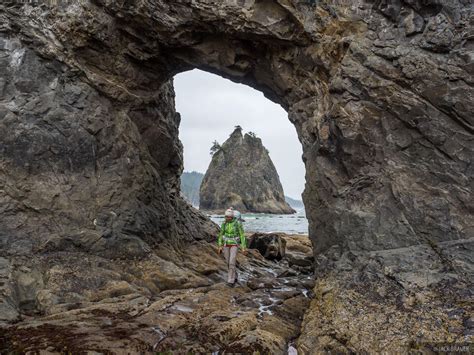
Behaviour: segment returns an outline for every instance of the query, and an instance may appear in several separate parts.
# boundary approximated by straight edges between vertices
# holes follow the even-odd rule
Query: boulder
[[[288,261],[288,266],[296,269],[301,272],[308,273],[312,273],[312,268],[314,264],[313,247],[312,249],[311,241],[307,235],[282,235],[282,236],[286,242],[286,251],[285,255],[284,260]]]
[[[282,238],[281,234],[275,233],[255,233],[248,238],[248,248],[253,249],[257,249],[261,254],[264,258],[271,260],[280,260],[285,257],[286,249],[286,240]]]
[[[292,253],[287,252],[285,256],[286,259],[288,260],[289,266],[298,265],[298,266],[307,267],[312,266],[314,262],[314,257],[311,255],[305,255],[301,253],[295,252],[290,252]]]

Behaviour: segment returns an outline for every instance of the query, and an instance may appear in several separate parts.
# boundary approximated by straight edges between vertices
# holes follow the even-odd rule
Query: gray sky
[[[174,83],[176,94],[176,103],[177,111],[181,113],[180,138],[184,146],[184,163],[185,171],[197,171],[205,174],[211,160],[209,150],[214,140],[223,143],[229,136],[236,125],[241,125],[244,132],[252,131],[261,138],[265,147],[269,150],[271,158],[278,172],[285,194],[290,197],[300,199],[304,188],[305,169],[302,160],[302,149],[297,137],[295,128],[288,119],[286,111],[279,105],[265,98],[262,93],[250,87],[230,81],[219,76],[198,70],[193,70],[175,75]]]

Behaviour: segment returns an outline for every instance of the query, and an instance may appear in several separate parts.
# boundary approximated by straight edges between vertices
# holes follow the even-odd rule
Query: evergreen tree
[[[215,140],[213,143],[212,147],[210,149],[210,154],[213,155],[218,151],[221,149],[221,145]]]

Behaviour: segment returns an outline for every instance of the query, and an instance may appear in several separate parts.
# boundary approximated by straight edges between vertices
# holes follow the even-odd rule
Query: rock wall
[[[312,149],[305,150],[307,169],[316,173],[309,174],[305,198],[306,205],[315,206],[309,210],[311,234],[322,236],[315,239],[316,251],[323,251],[335,244],[354,250],[377,250],[473,237],[471,201],[473,132],[472,117],[472,59],[468,54],[472,44],[466,36],[472,7],[457,1],[452,2],[380,1],[370,5],[358,1],[359,16],[366,26],[363,36],[351,39],[346,53],[328,81],[328,93],[332,101],[316,120],[318,128]]]
[[[230,136],[214,154],[202,182],[200,190],[200,209],[222,213],[230,206],[243,213],[247,212],[281,214],[290,214],[295,212],[286,202],[277,171],[269,155],[260,138],[248,134],[242,135],[242,129],[238,126]]]
[[[472,280],[473,211],[472,186],[473,127],[472,4],[464,0],[360,0],[348,2],[319,1],[316,5],[297,0],[193,1],[126,1],[86,0],[57,6],[3,2],[0,6],[1,65],[0,94],[0,222],[2,275],[12,275],[11,270],[46,253],[77,252],[108,257],[143,257],[158,243],[211,237],[212,227],[178,197],[178,182],[182,167],[181,147],[178,138],[179,117],[174,111],[171,76],[192,68],[200,68],[252,86],[286,108],[302,143],[307,174],[304,198],[316,260],[316,269],[321,282],[336,280],[333,289],[360,295],[389,283],[392,298],[373,295],[382,308],[370,311],[385,319],[387,310],[397,306],[396,319],[406,319],[407,309],[398,300],[431,288],[428,305],[441,305],[442,295],[452,293],[463,323],[467,307],[459,303]],[[350,328],[326,307],[326,328],[313,336],[301,337],[300,348],[321,350],[331,346],[347,350],[365,350],[364,345],[353,336],[367,330],[362,313],[350,316]],[[349,310],[354,299],[323,299],[330,292],[322,286],[302,329],[322,329],[313,316],[323,303]],[[463,335],[447,328],[437,339],[460,339]],[[397,349],[407,347],[418,332],[409,327],[411,338],[398,341]],[[429,282],[422,282],[419,275],[429,275]]]
[[[472,234],[472,205],[469,198],[471,176],[472,128],[470,121],[472,89],[468,31],[469,6],[459,2],[403,2],[359,1],[346,6],[320,2],[317,6],[287,1],[208,2],[140,3],[114,4],[96,0],[61,7],[2,5],[2,30],[8,41],[20,41],[44,58],[44,66],[61,62],[78,83],[99,91],[101,100],[111,100],[111,112],[103,115],[133,126],[128,131],[133,132],[157,173],[151,174],[163,184],[156,189],[166,196],[175,195],[181,164],[180,146],[177,136],[178,118],[169,99],[169,79],[177,72],[194,67],[205,69],[256,87],[288,109],[290,120],[296,125],[303,147],[307,173],[307,185],[304,197],[316,252],[326,251],[332,245],[365,250],[400,247],[432,241],[463,239]],[[93,115],[80,111],[100,129],[100,125]],[[64,151],[56,159],[67,161],[69,154]],[[113,161],[113,151],[108,151],[104,158]],[[76,142],[68,145],[72,150],[82,145]],[[146,161],[141,161],[139,169],[146,169]],[[126,208],[134,213],[142,206]],[[127,224],[125,215],[120,224]]]
[[[196,228],[186,219],[180,219],[179,214],[186,204],[178,198],[177,178],[181,170],[181,144],[175,138],[179,117],[174,111],[174,93],[170,83],[164,83],[157,92],[156,103],[148,106],[135,104],[123,105],[113,102],[82,81],[62,63],[45,60],[13,38],[4,35],[1,39],[3,80],[2,93],[1,147],[2,187],[0,196],[2,217],[1,221],[2,245],[9,253],[26,255],[47,249],[59,250],[69,245],[70,238],[79,250],[102,254],[119,253],[126,243],[136,244],[138,254],[146,253],[146,243],[155,244],[172,236],[182,235],[189,240],[195,239],[186,228]],[[165,143],[166,149],[153,147],[156,141]]]

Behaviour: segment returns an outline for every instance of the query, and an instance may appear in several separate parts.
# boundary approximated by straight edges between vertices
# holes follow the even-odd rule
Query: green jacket
[[[223,222],[219,233],[217,242],[218,246],[230,245],[234,245],[238,244],[237,241],[240,237],[240,245],[242,249],[246,249],[246,239],[243,228],[242,224],[234,219],[230,222]]]

